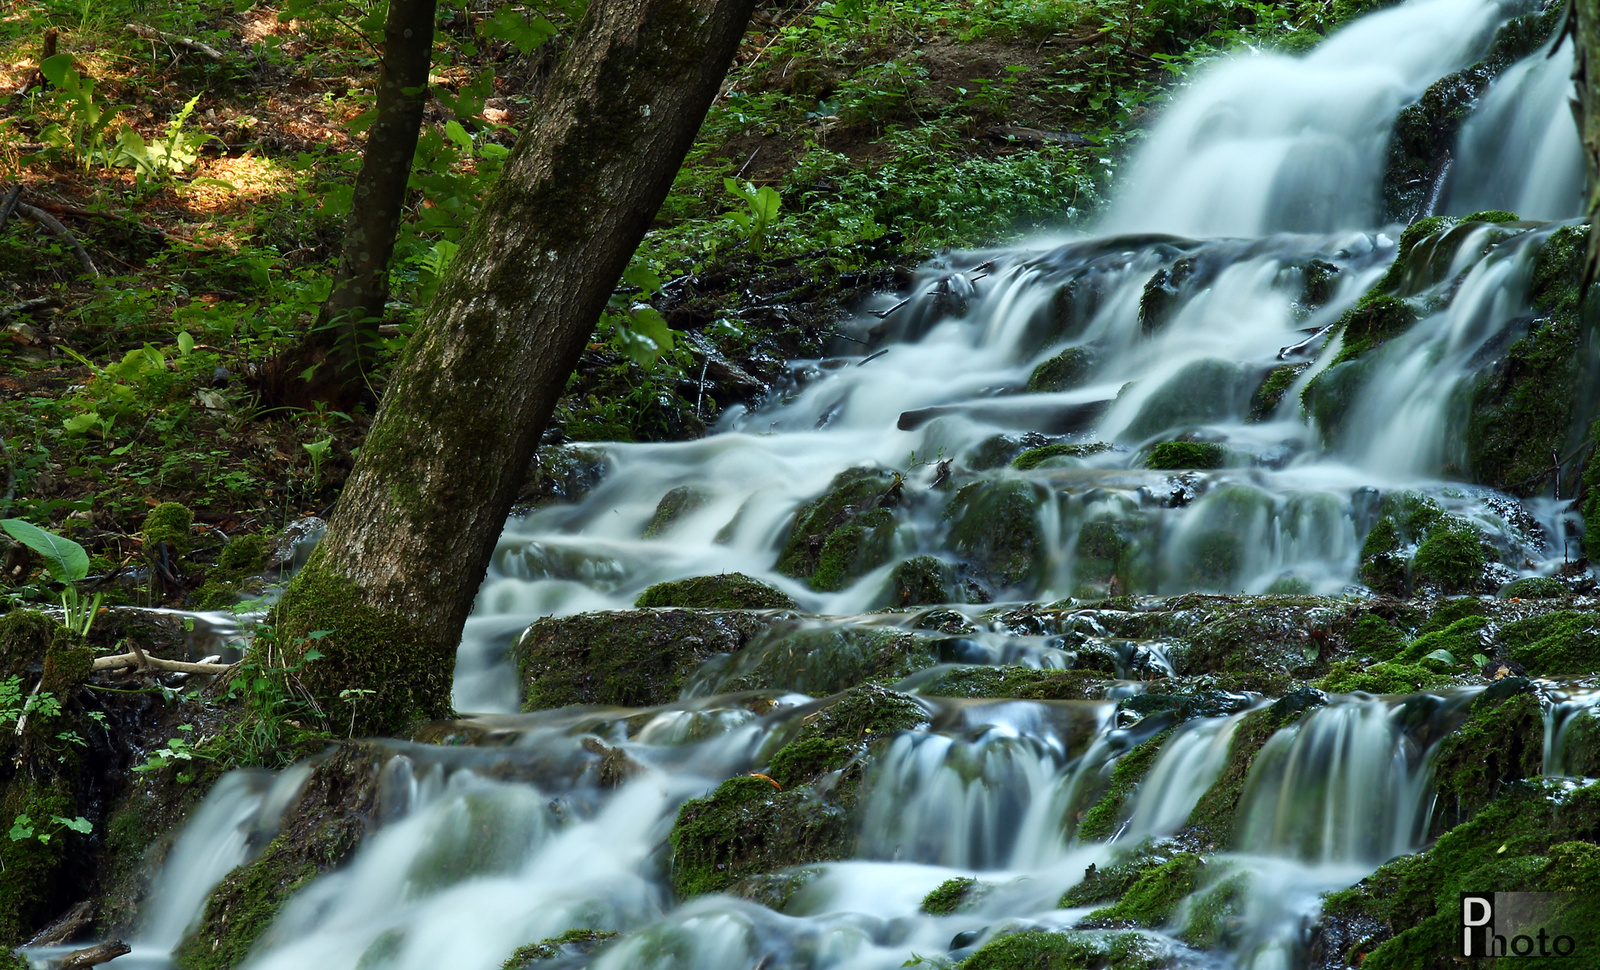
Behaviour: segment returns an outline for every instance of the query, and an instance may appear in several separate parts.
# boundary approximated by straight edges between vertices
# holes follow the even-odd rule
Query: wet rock
[[[1446,686],[1453,683],[1453,678],[1417,665],[1391,662],[1380,662],[1364,668],[1354,661],[1341,661],[1334,664],[1327,675],[1317,682],[1317,686],[1323,690],[1335,693],[1351,693],[1362,692],[1377,695],[1404,694]]]
[[[1010,466],[1018,470],[1029,470],[1039,467],[1073,467],[1077,461],[1057,462],[1056,459],[1078,459],[1110,450],[1112,446],[1098,442],[1084,444],[1059,442],[1025,450],[1010,462]]]
[[[1194,277],[1197,263],[1194,257],[1178,259],[1171,267],[1160,268],[1147,282],[1142,293],[1138,315],[1142,332],[1148,337],[1154,334],[1164,326],[1180,302],[1184,285]]]
[[[1247,423],[1258,423],[1270,419],[1292,385],[1310,365],[1306,363],[1280,365],[1269,370],[1251,397],[1247,419]]]
[[[1577,676],[1600,672],[1600,616],[1593,612],[1565,610],[1509,623],[1498,629],[1497,640],[1502,646],[1504,656],[1517,662],[1534,676],[1545,677],[1566,675]]]
[[[1171,731],[1165,731],[1131,749],[1116,760],[1107,789],[1084,813],[1079,821],[1076,833],[1077,840],[1104,840],[1112,836],[1131,812],[1133,795],[1153,764],[1162,746],[1170,739]],[[1110,898],[1100,894],[1113,880],[1100,880],[1093,886],[1080,885],[1069,891],[1060,903],[1061,907],[1088,905],[1124,896],[1123,887]]]
[[[1018,435],[998,434],[986,439],[964,456],[963,461],[967,468],[974,471],[981,471],[1006,466],[1024,452],[1044,447],[1056,442],[1048,436],[1033,432]]]
[[[1102,698],[1109,684],[1104,674],[1090,670],[1043,670],[1030,667],[974,665],[947,670],[917,687],[918,693],[929,697],[1008,698],[1035,700],[1092,700]]]
[[[592,613],[569,617],[543,619],[530,626],[515,643],[514,655],[524,696],[524,710],[537,710],[577,704],[648,706],[676,699],[690,669],[709,657],[739,650],[773,622],[768,615],[742,611],[699,611],[669,609]]]
[[[537,451],[516,501],[517,507],[538,508],[557,503],[575,503],[600,483],[608,471],[604,450],[585,445],[543,445]]]
[[[745,690],[789,690],[814,695],[827,695],[876,678],[897,679],[938,662],[934,637],[898,628],[860,624],[804,621],[778,623],[730,656],[709,661],[691,675],[684,687],[691,697]]]
[[[742,573],[730,573],[654,584],[643,591],[634,603],[637,608],[657,608],[672,607],[728,610],[751,609],[794,609],[798,605],[789,595]]]
[[[1178,674],[1263,671],[1287,673],[1299,677],[1317,676],[1326,670],[1331,654],[1326,647],[1332,632],[1345,621],[1334,610],[1321,608],[1297,608],[1287,609],[1246,608],[1233,611],[1225,611],[1203,625],[1190,636],[1187,645],[1169,650],[1169,659]]]
[[[1123,433],[1121,440],[1131,444],[1145,440],[1156,434],[1219,420],[1242,412],[1259,381],[1257,372],[1229,361],[1217,360],[1198,360],[1185,366],[1153,392],[1145,401],[1138,414]]]
[[[666,534],[679,520],[705,506],[709,500],[708,492],[694,486],[685,485],[671,489],[659,501],[651,520],[642,534],[642,538],[655,538]]]
[[[571,929],[559,935],[517,948],[502,966],[501,970],[529,970],[542,961],[554,960],[561,957],[583,956],[590,953],[619,935],[616,931],[604,931],[588,929]]]
[[[1029,482],[1010,480],[995,480],[970,484],[959,490],[943,514],[950,523],[949,547],[967,561],[976,576],[998,590],[1022,585],[1044,569],[1046,552],[1037,510],[1046,497],[1043,491]]]
[[[681,807],[669,839],[672,850],[671,884],[679,900],[722,890],[745,876],[773,872],[802,864],[847,859],[854,842],[849,813],[843,807],[809,789],[779,791],[768,779],[743,775],[723,782],[708,797],[690,800]]]
[[[1030,375],[1026,386],[1028,391],[1034,393],[1050,393],[1068,390],[1081,385],[1090,377],[1096,362],[1093,354],[1086,347],[1076,346],[1066,349],[1035,367]]]
[[[945,881],[926,895],[920,907],[921,912],[935,916],[949,915],[970,904],[977,896],[981,895],[981,888],[977,879],[970,877],[956,877]]]
[[[825,494],[797,509],[789,534],[775,567],[780,574],[809,581],[814,590],[830,591],[842,589],[859,576],[887,562],[892,551],[896,522],[893,506],[886,507],[883,501],[899,483],[899,475],[883,470],[856,468],[837,475]]]
[[[1437,792],[1431,824],[1433,834],[1441,833],[1463,822],[1507,790],[1509,785],[1541,774],[1544,733],[1544,716],[1538,696],[1530,692],[1520,692],[1502,697],[1492,697],[1482,694],[1475,698],[1460,726],[1439,743],[1435,759],[1434,779]]]
[[[1503,599],[1542,599],[1566,597],[1572,595],[1572,590],[1559,580],[1546,577],[1526,577],[1512,582],[1501,588],[1497,595]]]
[[[1170,441],[1159,443],[1152,447],[1145,461],[1146,467],[1155,470],[1214,469],[1223,467],[1227,462],[1228,450],[1220,444],[1200,441]]]
[[[950,565],[932,556],[918,556],[906,560],[895,567],[889,582],[889,601],[891,606],[898,607],[939,604],[951,601],[953,597],[948,593],[955,573]]]
[[[1107,970],[1155,970],[1167,963],[1161,946],[1140,933],[1082,933],[1030,930],[1002,935],[986,943],[961,964],[962,970],[1076,970],[1091,967]]]

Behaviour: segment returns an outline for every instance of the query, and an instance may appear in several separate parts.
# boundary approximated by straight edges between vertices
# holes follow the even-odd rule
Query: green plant
[[[34,839],[48,845],[54,833],[63,829],[88,834],[93,830],[93,824],[81,816],[70,819],[53,814],[46,823],[36,823],[27,814],[17,814],[7,835],[12,842]]]
[[[319,486],[321,481],[320,468],[324,456],[331,446],[334,440],[332,435],[320,441],[301,445],[310,456],[312,464],[311,476],[314,487]]]
[[[53,578],[64,585],[61,599],[65,625],[86,637],[102,602],[103,594],[97,592],[91,600],[85,600],[76,585],[88,575],[89,557],[86,550],[78,543],[40,528],[22,519],[0,519],[0,528],[16,540],[40,555]]]
[[[163,139],[148,144],[131,125],[120,130],[111,163],[130,165],[136,169],[139,178],[159,178],[173,173],[186,171],[199,157],[200,148],[214,137],[202,131],[184,129],[200,98],[198,94],[191,98],[171,121]]]
[[[748,182],[742,185],[732,178],[723,178],[725,190],[746,202],[746,211],[731,211],[726,217],[746,233],[750,249],[758,253],[762,250],[768,230],[776,219],[780,204],[779,193],[769,186],[763,186],[758,190]]]
[[[142,763],[133,767],[133,771],[142,773],[161,770],[179,761],[192,761],[196,757],[207,757],[199,753],[195,744],[183,737],[169,738],[165,746],[157,749]],[[193,724],[182,724],[176,729],[182,732],[194,732]],[[178,775],[178,781],[185,783],[192,780],[192,776],[184,772]]]
[[[24,695],[20,675],[15,675],[0,683],[0,728],[19,722],[27,716],[36,714],[42,721],[58,716],[61,712],[60,701],[50,692],[35,692]]]
[[[104,104],[95,96],[95,80],[82,76],[73,65],[73,56],[69,53],[60,53],[45,59],[39,65],[40,71],[55,89],[52,99],[55,107],[65,116],[65,122],[48,125],[41,134],[41,140],[62,151],[70,151],[80,166],[87,168],[94,161],[110,164],[105,141],[106,129],[118,109]]]

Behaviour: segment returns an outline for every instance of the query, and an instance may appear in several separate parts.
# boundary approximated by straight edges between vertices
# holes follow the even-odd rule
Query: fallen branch
[[[218,674],[227,672],[237,665],[206,662],[198,663],[168,660],[146,654],[136,646],[130,643],[130,652],[125,654],[98,658],[93,663],[92,670],[96,671],[135,668],[145,668],[176,672],[204,674]]]
[[[93,946],[71,952],[56,966],[56,970],[83,970],[104,963],[131,952],[132,947],[120,940],[111,940]]]
[[[203,43],[193,39],[170,34],[142,24],[128,23],[127,28],[142,38],[150,40],[159,40],[173,46],[184,48],[198,53],[214,61],[221,62],[224,58],[221,52]]]
[[[24,203],[19,202],[16,207],[16,211],[23,216],[32,220],[73,248],[86,274],[99,278],[101,274],[85,249],[77,239],[62,223],[40,208]]]

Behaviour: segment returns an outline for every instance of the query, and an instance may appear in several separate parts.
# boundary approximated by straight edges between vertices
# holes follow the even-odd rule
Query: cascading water
[[[1004,928],[1071,928],[1089,910],[1061,907],[1061,895],[1124,849],[1153,844],[1184,828],[1223,773],[1256,696],[1178,725],[1114,823],[1109,841],[1076,837],[1083,810],[1114,783],[1117,765],[1169,725],[1164,714],[1118,724],[1115,700],[1147,688],[1125,682],[1104,701],[982,702],[927,698],[928,726],[876,738],[861,789],[863,818],[848,860],[805,866],[775,909],[726,894],[673,903],[666,842],[680,804],[757,767],[807,722],[807,696],[722,694],[753,664],[792,664],[789,689],[828,694],[829,664],[864,656],[838,629],[889,629],[898,618],[806,621],[688,674],[679,703],[643,711],[590,707],[519,716],[508,646],[535,617],[624,608],[656,581],[740,571],[781,588],[807,613],[847,617],[884,605],[896,564],[921,553],[952,567],[976,547],[963,531],[963,494],[933,487],[951,458],[978,489],[998,483],[1027,505],[1033,545],[1024,561],[958,575],[971,602],[1190,590],[1341,593],[1351,581],[1383,493],[1412,488],[1484,533],[1515,575],[1550,561],[1564,526],[1554,502],[1524,502],[1460,482],[1462,399],[1486,352],[1525,323],[1532,258],[1549,227],[1465,225],[1422,245],[1400,285],[1421,319],[1363,360],[1340,359],[1350,334],[1325,334],[1391,267],[1402,227],[1378,225],[1385,150],[1394,113],[1439,77],[1472,63],[1513,8],[1485,0],[1419,0],[1363,18],[1301,59],[1261,53],[1208,68],[1151,133],[1099,238],[942,258],[919,272],[909,302],[848,324],[877,354],[795,363],[790,382],[757,409],[730,411],[714,436],[677,444],[583,446],[603,456],[603,478],[583,499],[514,518],[502,536],[460,651],[455,701],[503,744],[476,750],[397,745],[385,769],[384,817],[350,863],[299,892],[261,941],[250,968],[493,970],[517,945],[581,928],[624,934],[591,957],[569,952],[561,966],[692,968],[889,968],[928,953],[957,960]],[[1174,966],[1293,968],[1303,957],[1303,925],[1322,892],[1351,884],[1394,854],[1418,848],[1428,815],[1431,734],[1401,726],[1402,701],[1354,695],[1317,707],[1270,739],[1245,780],[1238,832],[1168,929],[1181,927],[1212,893],[1231,893],[1235,929],[1222,949],[1201,954],[1164,931],[1145,937]],[[1526,207],[1528,217],[1567,217],[1577,164],[1561,59],[1539,54],[1505,72],[1463,130],[1443,204],[1448,211]],[[797,507],[823,494],[842,471],[862,467],[900,470],[888,557],[837,584],[811,584],[774,566]],[[1051,631],[987,628],[940,639],[927,648],[943,665],[1011,663],[1052,670],[1095,651],[1124,678],[1162,677],[1174,668],[1161,642],[1113,638],[1087,614]],[[147,931],[153,949],[194,918],[193,890],[221,864],[174,855]],[[1147,470],[1151,445],[1180,439],[1222,446],[1224,468],[1179,472]],[[238,814],[238,780],[219,790],[190,829],[218,860],[235,851],[207,813]],[[953,877],[977,880],[968,902],[944,916],[922,910],[924,896]],[[664,495],[688,487],[698,501],[644,538]],[[1003,467],[1025,446],[1071,445],[1029,470]],[[1026,388],[1040,365],[1053,360],[1076,376]],[[937,666],[897,685],[914,692],[954,667]],[[625,757],[625,777],[602,783],[602,759]],[[1317,403],[1342,394],[1338,421]]]

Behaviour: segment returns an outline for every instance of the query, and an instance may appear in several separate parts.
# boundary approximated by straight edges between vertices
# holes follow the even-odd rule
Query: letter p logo
[[[1461,894],[1462,907],[1461,924],[1463,929],[1461,957],[1480,957],[1489,955],[1488,939],[1494,923],[1493,894]]]

